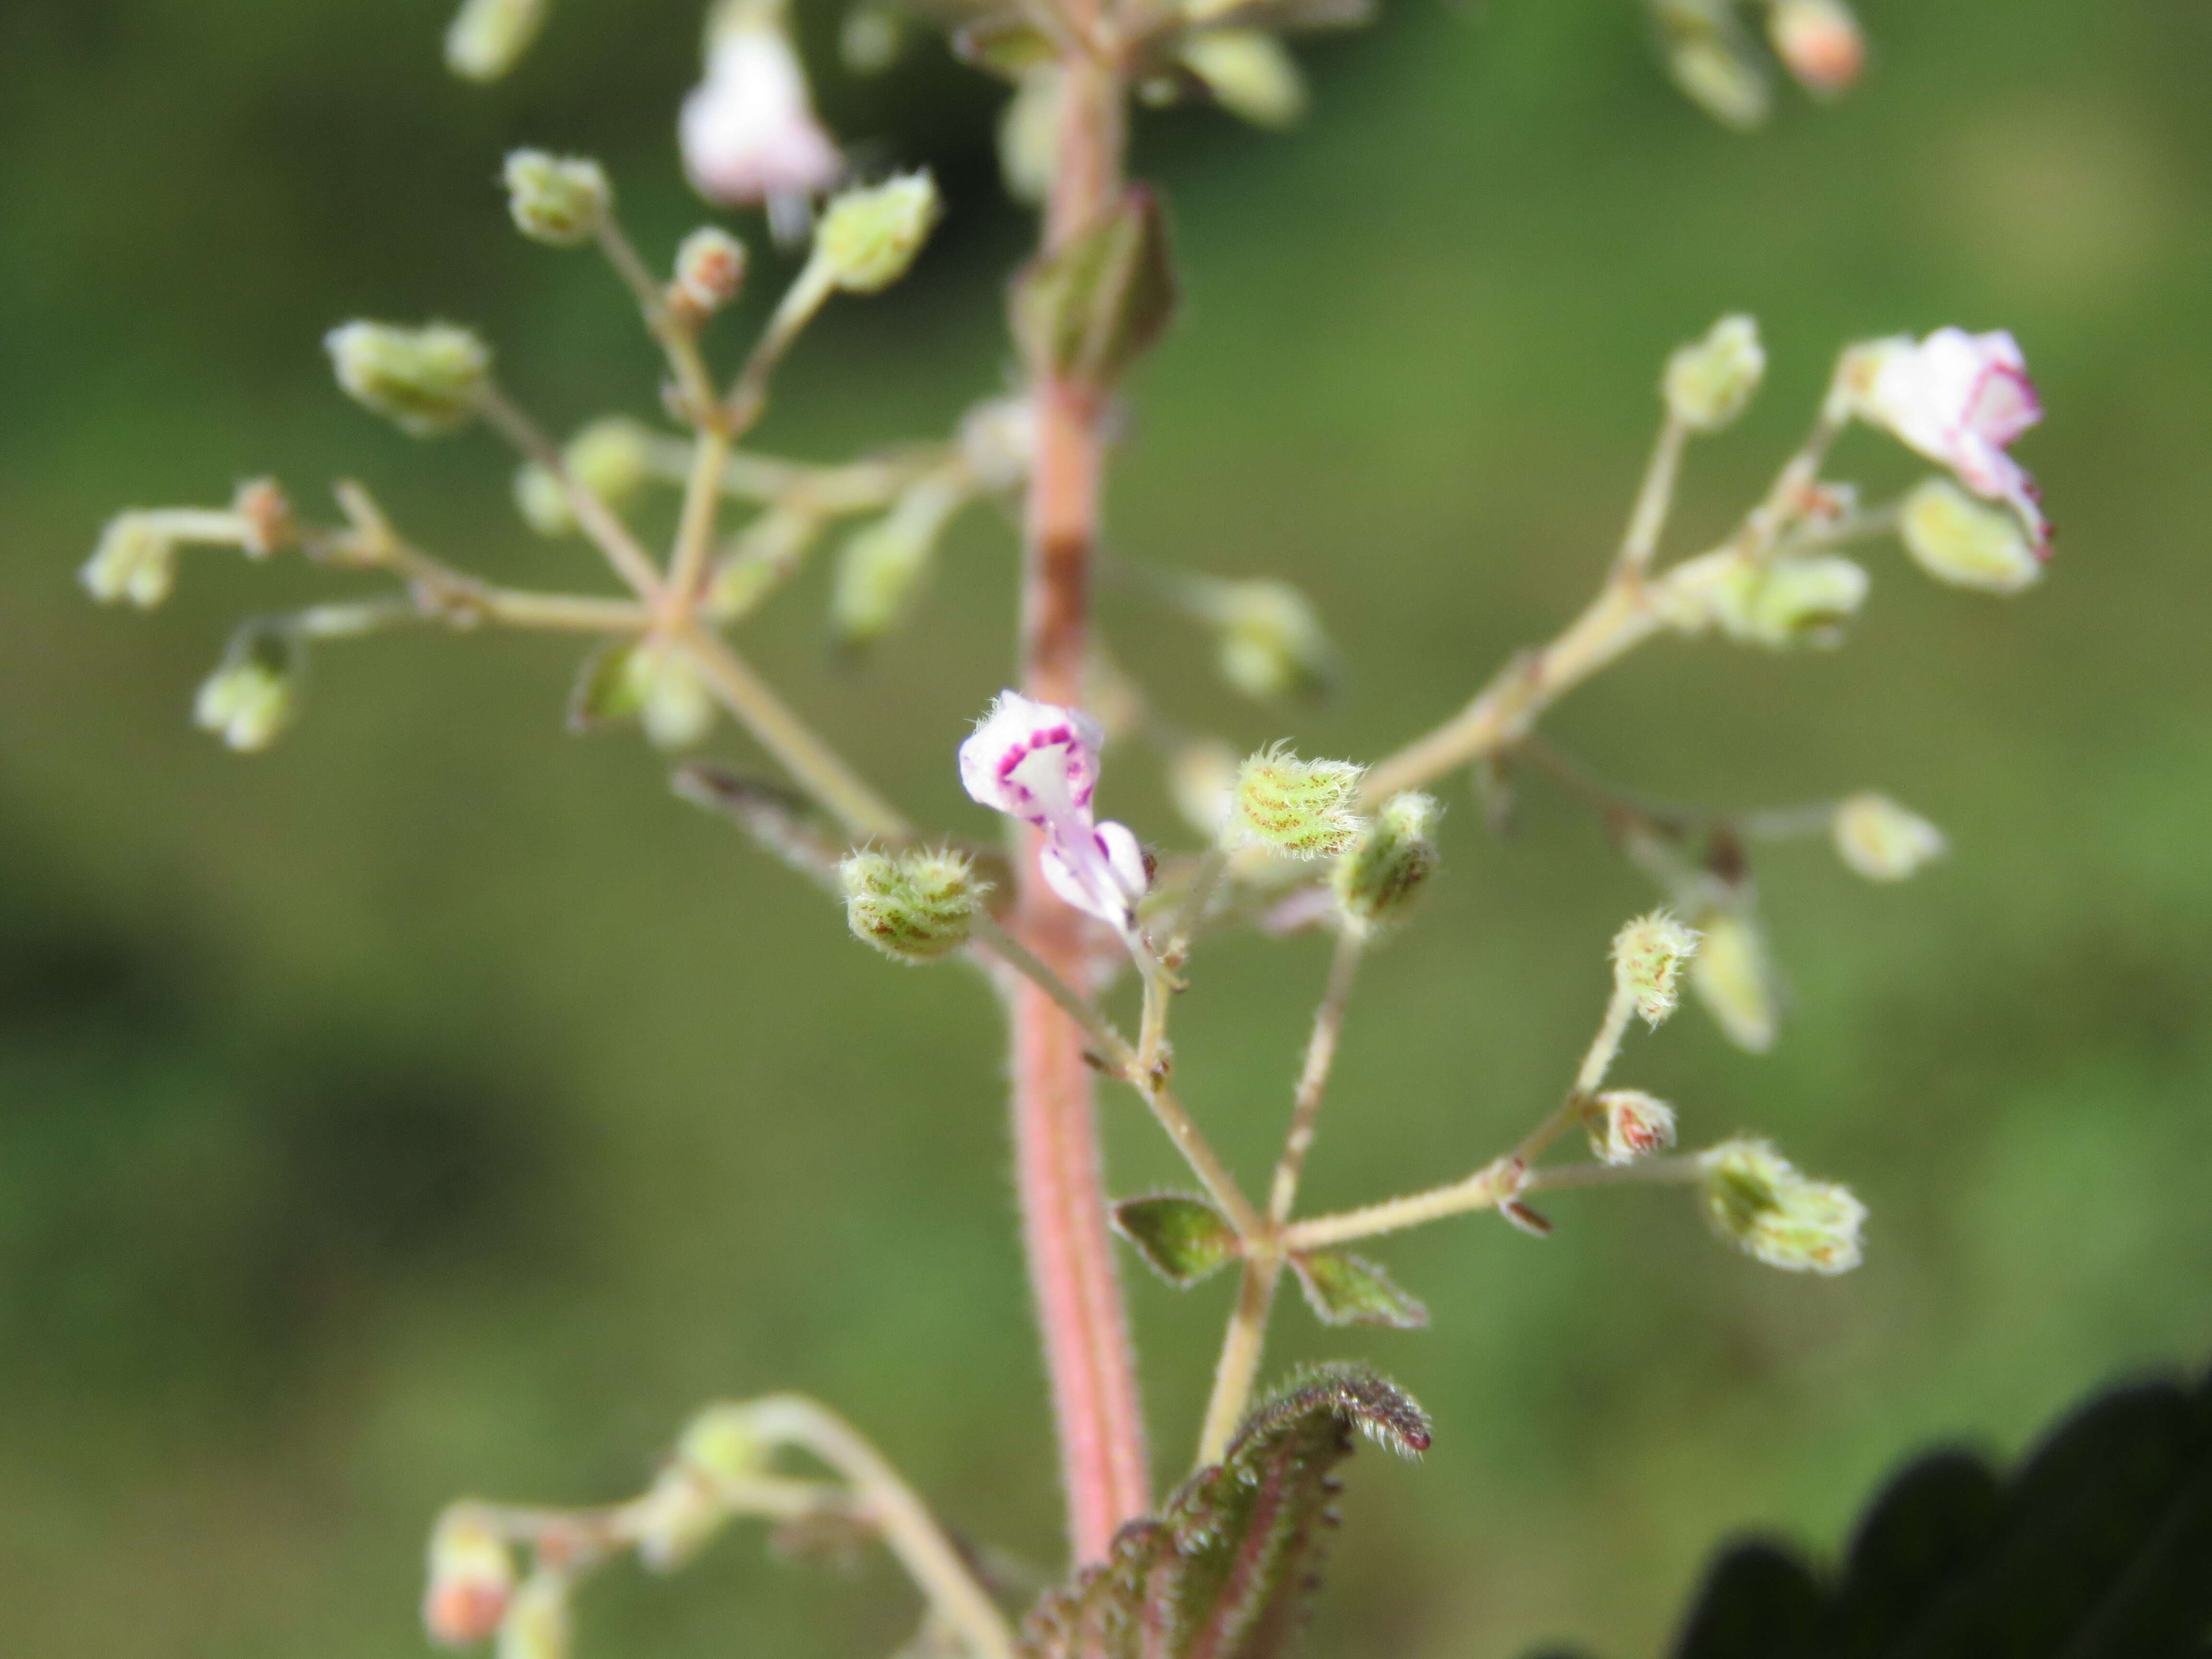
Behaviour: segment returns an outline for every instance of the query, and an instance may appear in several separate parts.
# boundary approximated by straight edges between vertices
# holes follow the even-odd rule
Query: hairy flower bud
[[[1286,745],[1279,744],[1245,760],[1238,771],[1233,827],[1250,839],[1292,857],[1308,859],[1343,854],[1356,843],[1364,826],[1356,807],[1364,769],[1348,762],[1300,760]]]
[[[640,643],[627,657],[623,673],[645,736],[657,747],[671,752],[688,748],[702,740],[714,722],[716,707],[712,693],[688,652],[671,644],[650,640]]]
[[[80,580],[90,594],[102,604],[125,601],[146,611],[159,605],[173,591],[177,558],[177,542],[140,514],[128,511],[109,520],[93,555],[80,570]]]
[[[1888,883],[1905,880],[1948,850],[1944,836],[1935,825],[1885,796],[1869,792],[1851,795],[1838,805],[1832,823],[1833,840],[1839,856],[1849,867],[1869,880]]]
[[[1711,592],[1711,614],[1724,632],[1738,641],[1778,650],[1802,645],[1829,648],[1840,643],[1844,628],[1863,605],[1870,585],[1866,571],[1854,562],[1837,556],[1786,556],[1759,562],[1737,562],[1724,571]]]
[[[941,200],[932,175],[926,171],[895,176],[879,185],[848,190],[830,201],[817,233],[814,253],[837,287],[851,292],[876,293],[896,282],[908,272],[941,214]]]
[[[605,219],[612,203],[612,191],[603,168],[596,161],[582,158],[562,158],[538,149],[520,149],[507,155],[503,173],[513,221],[525,236],[550,246],[572,248],[591,241]]]
[[[465,1646],[490,1638],[501,1626],[515,1584],[515,1566],[512,1551],[481,1505],[466,1502],[453,1504],[441,1516],[434,1529],[428,1549],[428,1575],[422,1607],[423,1624],[431,1640],[445,1646]]]
[[[1625,1165],[1673,1146],[1677,1125],[1674,1111],[1668,1103],[1640,1091],[1621,1090],[1597,1095],[1589,1134],[1595,1154],[1607,1164]]]
[[[496,1659],[568,1659],[574,1648],[568,1579],[542,1569],[524,1583],[514,1597],[498,1633]]]
[[[1676,350],[1668,360],[1662,386],[1667,405],[1673,416],[1695,433],[1713,433],[1732,423],[1748,404],[1762,381],[1767,362],[1754,319],[1736,313],[1720,319],[1703,337]]]
[[[1632,921],[1615,936],[1612,949],[1617,991],[1634,1001],[1637,1013],[1654,1029],[1669,1017],[1677,1006],[1680,972],[1699,951],[1700,937],[1670,912],[1662,908]]]
[[[1312,694],[1325,690],[1334,674],[1334,654],[1331,642],[1304,593],[1280,581],[1261,579],[1223,584],[1209,605],[1219,630],[1219,671],[1232,688],[1257,702],[1273,702],[1295,694]]]
[[[839,866],[846,895],[848,921],[855,937],[896,959],[915,964],[939,959],[965,945],[985,888],[976,881],[971,860],[957,851],[921,850],[891,855],[869,852],[852,854]]]
[[[444,45],[447,67],[457,76],[477,82],[491,82],[505,76],[535,42],[544,24],[550,0],[465,0],[449,27]]]
[[[1865,1207],[1845,1187],[1807,1178],[1764,1140],[1739,1137],[1703,1153],[1702,1204],[1715,1229],[1759,1260],[1787,1271],[1837,1274],[1855,1268],[1861,1261]]]
[[[671,298],[695,322],[712,316],[735,301],[743,289],[748,265],[747,249],[740,240],[718,227],[709,226],[693,231],[680,246],[676,258]]]
[[[1777,1041],[1779,1013],[1775,978],[1762,935],[1754,920],[1734,911],[1714,911],[1701,919],[1702,945],[1692,970],[1692,987],[1726,1036],[1739,1047],[1753,1053],[1767,1053]]]
[[[1926,573],[1946,584],[2002,594],[2014,593],[2036,582],[2043,574],[2044,558],[2014,514],[1979,505],[1946,478],[1928,479],[1905,496],[1899,531],[1908,553]]]
[[[341,388],[358,403],[391,420],[410,435],[428,438],[456,430],[475,416],[489,384],[491,353],[479,337],[467,330],[438,322],[416,328],[356,320],[332,331],[325,339]]]
[[[1354,926],[1370,930],[1401,920],[1439,861],[1432,832],[1443,810],[1434,797],[1417,791],[1392,795],[1372,820],[1363,827],[1352,848],[1340,857],[1332,873],[1334,887],[1344,915]]]
[[[1176,48],[1176,56],[1223,108],[1255,125],[1278,129],[1293,125],[1305,113],[1308,100],[1304,78],[1295,60],[1277,35],[1258,29],[1232,27],[1197,31],[1185,35]]]
[[[1844,0],[1772,0],[1769,14],[1769,34],[1777,55],[1798,82],[1816,96],[1833,99],[1850,88],[1863,71],[1867,58],[1867,42],[1858,21]]]
[[[296,717],[299,697],[298,646],[285,635],[268,629],[252,629],[242,635],[198,692],[194,707],[194,724],[221,737],[228,747],[239,752],[258,752],[269,747]]]

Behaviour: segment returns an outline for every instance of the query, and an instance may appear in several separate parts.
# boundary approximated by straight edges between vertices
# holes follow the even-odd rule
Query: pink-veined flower
[[[2020,514],[2039,552],[2047,549],[2049,532],[2031,476],[2007,453],[2010,445],[2042,418],[2041,407],[2019,345],[2008,331],[1975,335],[1948,326],[1917,343],[1902,338],[1875,346],[1858,397],[1858,412],[1922,454],[1949,467],[1966,487],[1987,499],[2006,501]]]
[[[843,173],[843,158],[815,113],[803,67],[784,26],[781,0],[725,0],[708,25],[706,77],[684,102],[679,137],[687,176],[702,196],[727,207],[767,204],[780,238],[795,224],[803,230],[812,198],[833,187]]]
[[[962,781],[971,797],[982,805],[1020,819],[1045,833],[1040,866],[1048,884],[1067,903],[1127,933],[1133,927],[1134,908],[1149,886],[1143,851],[1132,831],[1120,823],[1096,821],[1091,805],[1103,734],[1096,722],[1079,711],[1043,703],[1009,690],[1003,692],[958,751]]]

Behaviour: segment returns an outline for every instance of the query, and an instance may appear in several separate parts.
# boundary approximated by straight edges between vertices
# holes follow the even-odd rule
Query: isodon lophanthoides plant
[[[197,720],[240,751],[270,744],[298,713],[304,656],[325,642],[406,627],[556,630],[587,642],[570,714],[580,727],[629,721],[672,751],[732,720],[782,773],[777,783],[695,764],[676,783],[842,897],[854,935],[900,963],[965,962],[1006,1005],[1022,1231],[1056,1419],[1073,1577],[1017,1624],[994,1587],[872,1443],[824,1406],[792,1395],[708,1407],[640,1497],[593,1510],[457,1503],[434,1525],[425,1620],[441,1644],[497,1640],[504,1659],[553,1659],[569,1651],[571,1596],[592,1570],[623,1553],[672,1570],[734,1516],[840,1528],[881,1540],[924,1595],[930,1646],[975,1659],[1236,1659],[1273,1652],[1297,1621],[1332,1475],[1357,1431],[1409,1455],[1430,1442],[1423,1413],[1391,1384],[1352,1365],[1303,1373],[1257,1404],[1265,1343],[1286,1275],[1325,1324],[1420,1326],[1423,1305],[1364,1252],[1395,1231],[1483,1212],[1540,1237],[1550,1194],[1646,1182],[1680,1186],[1725,1242],[1783,1271],[1840,1273],[1861,1258],[1862,1205],[1751,1137],[1678,1152],[1676,1109],[1615,1078],[1631,1033],[1668,1020],[1686,988],[1745,1048],[1773,1042],[1778,1009],[1749,869],[1756,842],[1820,834],[1866,878],[1897,881],[1945,848],[1928,823],[1877,793],[1778,812],[1723,815],[1651,801],[1604,783],[1540,735],[1552,705],[1651,639],[1707,635],[1771,652],[1837,643],[1869,580],[1846,546],[1892,535],[1936,580],[2004,595],[2037,580],[2050,540],[2031,482],[2008,451],[2040,413],[2014,339],[1954,327],[1844,345],[1802,442],[1718,544],[1670,559],[1662,550],[1678,475],[1692,441],[1729,425],[1759,390],[1765,360],[1753,320],[1726,316],[1663,365],[1660,430],[1620,546],[1581,614],[1499,668],[1461,710],[1370,765],[1177,738],[1165,758],[1193,843],[1152,849],[1099,808],[1105,751],[1141,695],[1109,661],[1088,621],[1109,434],[1125,373],[1166,329],[1177,288],[1162,201],[1124,174],[1133,105],[1205,94],[1261,125],[1288,121],[1305,97],[1285,33],[1364,21],[1361,0],[915,0],[920,17],[865,0],[844,28],[848,59],[879,66],[918,20],[948,26],[959,55],[1012,86],[1001,136],[1008,183],[1042,208],[1041,244],[1011,289],[1019,389],[970,410],[951,437],[828,465],[775,458],[749,447],[788,349],[826,305],[896,283],[926,244],[940,204],[927,172],[859,181],[816,112],[781,0],[720,0],[708,20],[705,77],[681,109],[682,155],[693,185],[720,207],[763,208],[775,239],[804,255],[763,329],[729,367],[713,326],[749,279],[747,247],[711,224],[657,263],[625,234],[601,166],[532,150],[508,157],[503,179],[515,225],[536,242],[604,254],[666,360],[661,420],[609,416],[557,441],[503,390],[489,344],[462,327],[348,322],[325,342],[341,388],[359,404],[426,440],[484,426],[519,452],[518,507],[539,533],[587,538],[617,580],[608,594],[497,586],[434,555],[356,483],[337,484],[336,520],[315,520],[270,481],[246,484],[227,507],[130,511],[112,520],[82,576],[94,597],[151,608],[170,592],[181,548],[214,544],[381,580],[380,589],[246,625],[198,696]],[[1407,921],[1440,860],[1438,785],[1522,769],[1591,803],[1660,888],[1660,906],[1620,927],[1588,1052],[1556,1103],[1517,1140],[1437,1184],[1339,1214],[1302,1213],[1298,1192],[1362,961]],[[731,638],[836,533],[833,627],[857,644],[899,624],[947,524],[973,502],[1003,504],[1021,526],[1018,680],[986,711],[945,710],[945,757],[977,805],[1007,819],[1002,847],[909,823],[756,672]],[[1170,1014],[1208,937],[1247,927],[1331,932],[1335,947],[1273,1174],[1249,1188],[1176,1089]],[[1155,1498],[1115,1237],[1173,1285],[1236,1281],[1216,1377],[1188,1481]],[[1281,583],[1138,573],[1139,580],[1213,631],[1227,681],[1265,700],[1326,678],[1331,650],[1313,608]],[[1766,85],[1731,0],[1652,0],[1675,76],[1725,119],[1756,119]],[[1133,1091],[1188,1163],[1193,1190],[1109,1200],[1093,1118],[1101,1082]],[[1776,55],[1812,91],[1833,94],[1857,74],[1865,47],[1840,0],[1770,0]],[[451,66],[477,79],[503,73],[544,22],[540,0],[470,0],[447,38]],[[1856,422],[1900,441],[1936,470],[1900,501],[1869,501],[1827,473],[1832,446]],[[681,492],[672,545],[656,550],[633,528],[633,500],[661,485]]]

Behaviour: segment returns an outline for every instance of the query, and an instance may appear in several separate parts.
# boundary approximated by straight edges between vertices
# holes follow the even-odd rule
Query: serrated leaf
[[[1187,1288],[1200,1282],[1237,1257],[1240,1244],[1234,1229],[1224,1216],[1204,1200],[1174,1194],[1125,1200],[1113,1207],[1112,1224],[1153,1270],[1178,1287]]]
[[[617,721],[636,718],[642,711],[644,698],[637,678],[629,670],[637,645],[633,641],[619,641],[607,645],[585,659],[569,699],[568,720],[572,731],[592,731]]]
[[[1013,301],[1013,331],[1030,363],[1040,370],[1097,392],[1110,389],[1133,363],[1160,337],[1171,320],[1177,295],[1164,215],[1156,195],[1141,186],[1131,186],[1111,209],[1060,249],[1028,266],[1017,281]]]
[[[1221,1464],[1198,1472],[1171,1497],[1159,1516],[1132,1522],[1117,1535],[1107,1561],[1081,1572],[1031,1610],[1017,1647],[1021,1659],[1275,1659],[1295,1629],[1316,1575],[1335,1486],[1330,1471],[1351,1452],[1355,1427],[1408,1455],[1427,1449],[1430,1425],[1417,1405],[1389,1382],[1353,1368],[1329,1368],[1310,1374],[1249,1418]]]
[[[1920,1458],[1895,1476],[1869,1506],[1839,1570],[1819,1571],[1788,1548],[1766,1541],[1736,1546],[1716,1561],[1672,1651],[1674,1659],[2204,1659],[2212,1601],[2212,1378],[2191,1387],[2166,1382],[2121,1388],[2091,1399],[2063,1421],[2008,1478],[1973,1454],[1947,1449]]]
[[[1291,1257],[1291,1265],[1310,1307],[1323,1322],[1330,1325],[1372,1324],[1403,1328],[1424,1328],[1429,1321],[1425,1305],[1395,1284],[1381,1267],[1355,1255],[1335,1251],[1318,1251]]]

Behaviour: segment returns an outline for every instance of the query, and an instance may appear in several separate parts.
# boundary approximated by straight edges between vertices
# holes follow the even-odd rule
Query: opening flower
[[[2041,419],[2042,410],[2019,345],[2008,331],[1975,335],[1948,326],[1916,343],[1905,338],[1873,345],[1858,394],[1858,412],[1919,453],[1949,467],[1966,487],[1986,499],[2005,501],[2019,513],[2039,551],[2048,549],[2049,533],[2032,477],[2008,453],[2009,446]]]
[[[687,174],[700,195],[727,207],[767,204],[780,239],[804,228],[812,198],[833,186],[843,171],[843,157],[814,112],[805,71],[784,26],[781,0],[725,0],[709,22],[705,80],[687,97],[680,118],[680,142]]]
[[[981,804],[1022,820],[1042,831],[1047,838],[1041,861],[1044,879],[1064,902],[1127,933],[1134,927],[1134,908],[1150,885],[1146,860],[1135,835],[1118,822],[1097,823],[1091,806],[1103,733],[1095,720],[1079,711],[1034,701],[1010,690],[1002,693],[959,750],[960,775],[970,796]]]

